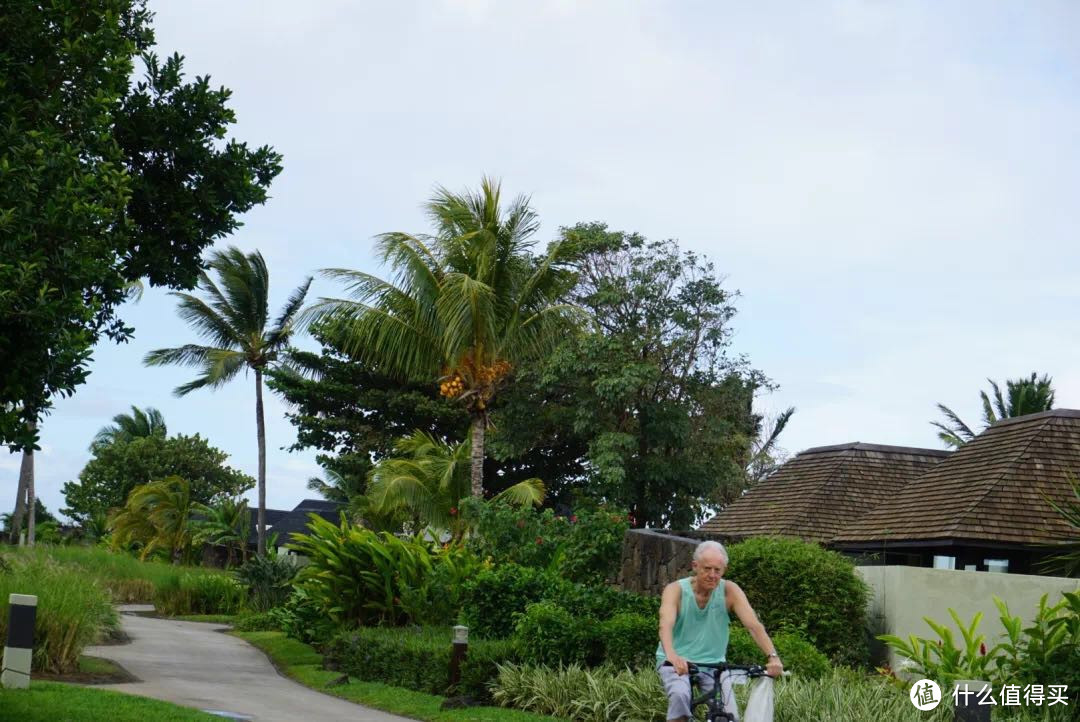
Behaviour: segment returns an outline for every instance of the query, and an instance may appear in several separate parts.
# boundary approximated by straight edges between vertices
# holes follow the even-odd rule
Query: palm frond
[[[236,330],[220,312],[198,297],[184,293],[172,293],[171,295],[180,299],[178,306],[178,315],[185,321],[195,328],[198,334],[208,340],[212,346],[227,348],[243,346],[244,341],[236,332]]]
[[[266,336],[265,347],[270,350],[277,350],[287,344],[293,333],[302,328],[306,319],[301,312],[302,307],[313,278],[309,276],[302,284],[293,291],[271,329]]]
[[[495,495],[494,500],[503,501],[512,505],[521,507],[538,506],[542,504],[546,494],[545,484],[539,478],[531,478],[518,483]]]

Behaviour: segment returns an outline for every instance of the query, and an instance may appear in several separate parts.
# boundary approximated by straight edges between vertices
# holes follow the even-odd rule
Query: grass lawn
[[[32,681],[28,690],[0,689],[0,717],[21,722],[144,722],[149,719],[158,722],[220,722],[221,718],[195,710],[155,700],[120,693],[53,682]]]
[[[454,710],[441,710],[440,706],[445,698],[379,683],[353,680],[346,684],[327,687],[327,683],[342,676],[340,672],[321,669],[322,656],[311,647],[289,638],[280,632],[230,632],[235,636],[242,638],[265,652],[282,673],[308,687],[367,706],[428,722],[550,722],[556,718],[515,710],[493,707],[472,707]]]

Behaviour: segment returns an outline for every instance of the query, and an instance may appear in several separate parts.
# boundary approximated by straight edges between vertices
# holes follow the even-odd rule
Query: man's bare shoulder
[[[682,590],[679,581],[675,581],[667,584],[664,588],[662,594],[662,599],[677,599],[681,598],[681,592]]]

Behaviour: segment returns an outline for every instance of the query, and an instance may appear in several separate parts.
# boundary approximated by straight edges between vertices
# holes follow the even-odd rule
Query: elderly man
[[[729,614],[733,612],[766,656],[766,671],[772,677],[782,674],[783,666],[769,637],[740,587],[733,582],[722,579],[728,564],[727,552],[722,545],[714,541],[706,541],[697,546],[693,555],[693,575],[668,584],[663,591],[659,616],[659,631],[660,643],[657,650],[657,668],[669,700],[667,720],[685,722],[691,715],[691,687],[687,662],[718,664],[725,662],[729,636]],[[712,688],[712,678],[702,673],[698,680],[704,692]],[[736,715],[733,700],[726,711]]]

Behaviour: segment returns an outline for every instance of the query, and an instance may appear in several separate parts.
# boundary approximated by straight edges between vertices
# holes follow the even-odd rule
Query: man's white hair
[[[700,543],[695,549],[693,556],[693,561],[699,561],[703,553],[707,551],[718,551],[723,558],[725,566],[728,562],[728,555],[723,545],[718,542],[712,540],[708,540]]]

